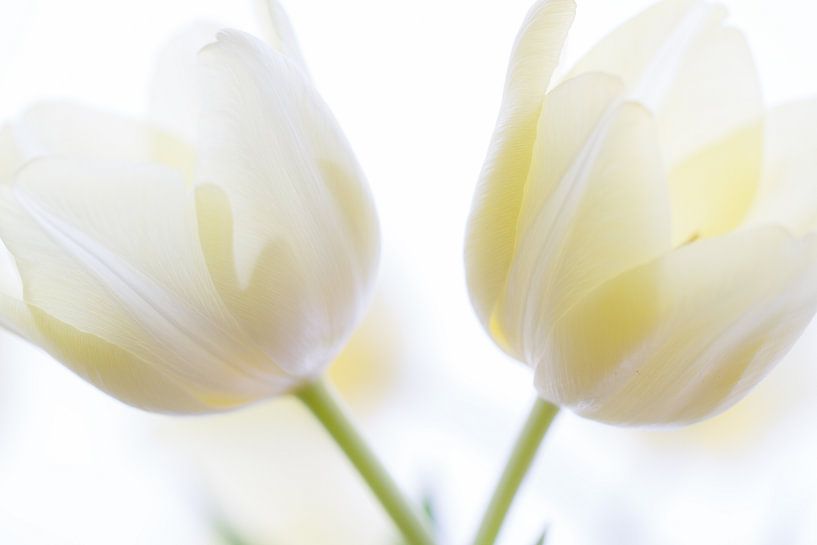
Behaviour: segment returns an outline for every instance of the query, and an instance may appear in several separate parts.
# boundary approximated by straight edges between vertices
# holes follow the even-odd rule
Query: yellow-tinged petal
[[[767,226],[695,242],[625,273],[598,288],[561,319],[537,359],[536,384],[541,396],[593,419],[622,424],[688,423],[708,417],[729,407],[758,383],[794,343],[811,319],[817,307],[817,237],[795,238],[782,228]]]
[[[701,149],[677,165],[668,175],[672,204],[673,226],[673,243],[677,245],[730,232],[745,222],[757,194],[762,175],[763,156],[762,149],[763,134],[762,123],[758,121],[735,130],[721,140]]]
[[[198,241],[192,190],[185,187],[180,177],[165,167],[117,162],[43,159],[32,162],[21,170],[14,185],[0,187],[0,235],[15,258],[22,278],[25,301],[58,321],[117,346],[189,390],[213,411],[276,393],[292,386],[299,377],[288,376],[255,347],[222,303],[211,281]],[[72,348],[59,345],[59,349],[73,355]],[[79,355],[66,363],[83,360]]]
[[[666,0],[648,9],[620,27],[598,43],[574,68],[568,77],[586,72],[601,71],[620,76],[627,86],[630,97],[643,103],[656,115],[673,198],[674,241],[679,244],[691,239],[722,234],[736,227],[745,217],[756,191],[760,176],[762,151],[762,102],[759,79],[748,45],[740,32],[722,24],[727,12],[720,6],[697,0]]]
[[[132,353],[95,335],[83,332],[49,315],[37,307],[31,306],[30,313],[36,332],[34,336],[22,335],[60,361],[80,376],[107,393],[130,405],[147,410],[168,413],[200,413],[229,408],[240,402],[234,398],[224,399],[217,395],[198,391],[163,368],[141,359]]]
[[[82,332],[54,318],[35,306],[27,304],[21,300],[0,294],[0,323],[3,327],[44,350],[87,381],[127,404],[147,410],[169,413],[188,413],[211,412],[217,408],[227,408],[236,403],[236,399],[219,399],[217,395],[199,397],[184,385],[162,369],[154,366],[131,353],[92,334]]]
[[[573,0],[539,0],[529,11],[512,51],[500,113],[485,164],[478,183],[467,228],[465,259],[467,279],[472,303],[483,325],[488,329],[495,304],[505,284],[506,276],[512,260],[517,237],[516,226],[530,167],[542,104],[553,72],[558,62],[564,40],[575,15],[575,4]]]
[[[29,307],[24,303],[20,297],[17,297],[4,291],[0,291],[0,325],[5,329],[30,342],[40,345],[42,342],[42,336],[40,335]]]
[[[231,241],[214,232],[204,237],[205,253],[211,255],[210,263],[235,264],[235,270],[212,271],[214,278],[219,278],[222,291],[238,293],[230,298],[234,313],[255,338],[271,351],[286,350],[279,359],[282,365],[296,357],[320,366],[331,360],[351,330],[371,289],[379,254],[379,236],[375,214],[366,182],[342,133],[328,109],[298,65],[263,42],[238,31],[226,31],[200,53],[204,99],[200,128],[199,211],[232,219]],[[278,334],[292,339],[289,343],[281,343]]]
[[[601,74],[586,74],[564,83],[548,94],[541,117],[532,165],[518,222],[516,248],[503,293],[491,329],[509,351],[523,361],[532,362],[553,323],[587,293],[623,271],[652,259],[670,248],[669,202],[654,123],[648,112],[638,104],[622,101],[623,87],[616,78]]]
[[[765,148],[763,158],[764,166],[761,186],[748,221],[754,224],[773,223],[784,225],[794,233],[803,234],[817,229],[817,98],[788,103],[768,113],[765,123]]]

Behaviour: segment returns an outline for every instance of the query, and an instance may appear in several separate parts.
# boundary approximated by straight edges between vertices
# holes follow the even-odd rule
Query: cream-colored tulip
[[[0,237],[14,259],[20,281],[0,294],[3,324],[40,346],[99,388],[134,406],[165,412],[205,412],[230,408],[295,389],[321,372],[341,349],[369,300],[379,258],[379,230],[366,182],[342,133],[311,82],[285,16],[275,4],[266,3],[269,44],[235,29],[215,33],[198,27],[181,35],[161,58],[152,91],[153,121],[141,123],[65,103],[39,104],[3,130],[0,157],[6,161],[0,193]],[[29,161],[12,175],[9,165]]]
[[[550,81],[575,12],[574,0],[540,0],[529,12],[513,51],[498,123],[478,187],[468,225],[466,264],[471,299],[483,326],[508,354],[533,368],[540,397],[593,419],[620,424],[688,423],[727,409],[758,383],[798,338],[817,308],[817,239],[811,230],[817,220],[817,193],[813,179],[817,142],[814,133],[815,105],[808,102],[765,113],[752,57],[741,33],[723,24],[725,13],[720,6],[694,0],[665,0],[642,13],[602,40],[555,86]]]

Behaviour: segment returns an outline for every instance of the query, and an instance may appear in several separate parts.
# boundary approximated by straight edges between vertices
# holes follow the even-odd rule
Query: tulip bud
[[[157,77],[176,77],[167,101],[176,100],[182,115],[195,105],[196,113],[173,126],[159,122],[163,109],[150,124],[132,121],[63,103],[37,106],[3,133],[4,156],[35,157],[0,187],[0,237],[14,258],[19,278],[19,287],[0,293],[0,320],[10,329],[37,344],[96,386],[134,406],[164,412],[203,412],[227,409],[292,390],[319,374],[344,345],[367,304],[377,269],[379,242],[376,217],[365,180],[342,133],[305,72],[286,19],[276,6],[267,30],[280,30],[275,48],[245,33],[228,29],[194,47],[188,38],[168,52],[159,66],[182,62],[178,71],[157,70]],[[160,81],[153,90],[171,87]]]
[[[471,299],[484,328],[509,355],[533,368],[537,391],[545,399],[593,419],[618,424],[688,423],[716,414],[737,401],[762,379],[801,334],[817,308],[817,240],[810,230],[793,228],[786,217],[797,208],[800,225],[812,225],[817,216],[817,197],[789,178],[806,176],[806,158],[817,149],[813,137],[789,154],[792,140],[804,138],[806,122],[764,135],[763,117],[774,119],[778,113],[764,114],[757,75],[746,42],[739,32],[722,24],[726,13],[718,6],[694,0],[665,0],[643,12],[601,41],[554,87],[550,81],[575,10],[573,0],[540,0],[530,11],[513,49],[499,120],[474,200],[467,233],[466,268]]]

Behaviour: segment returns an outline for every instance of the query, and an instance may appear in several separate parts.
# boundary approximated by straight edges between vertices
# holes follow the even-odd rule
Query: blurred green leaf
[[[547,540],[548,530],[549,528],[546,526],[543,530],[540,536],[534,544],[535,545],[545,545]]]
[[[439,526],[439,522],[437,508],[437,502],[432,492],[427,491],[422,495],[420,506],[421,512],[424,516],[433,534],[436,534]],[[397,545],[408,545],[404,541],[400,540]]]
[[[225,521],[216,522],[214,529],[218,537],[223,543],[223,545],[253,545],[243,537],[233,526]]]
[[[430,527],[435,531],[438,527],[438,519],[436,503],[435,499],[431,493],[429,491],[423,496],[421,505],[423,513],[424,513],[429,523]]]

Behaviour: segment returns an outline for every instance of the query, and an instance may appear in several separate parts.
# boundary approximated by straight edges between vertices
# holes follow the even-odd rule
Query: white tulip
[[[1,133],[0,158],[5,162],[0,189],[0,237],[14,258],[20,282],[0,293],[0,319],[8,328],[40,346],[90,382],[127,403],[150,410],[173,412],[202,412],[226,409],[293,390],[321,373],[350,336],[370,297],[379,258],[379,236],[375,212],[364,177],[341,131],[308,76],[290,26],[277,4],[267,3],[269,43],[235,30],[192,29],[175,40],[158,65],[152,93],[153,120],[142,123],[64,103],[37,105]]]

